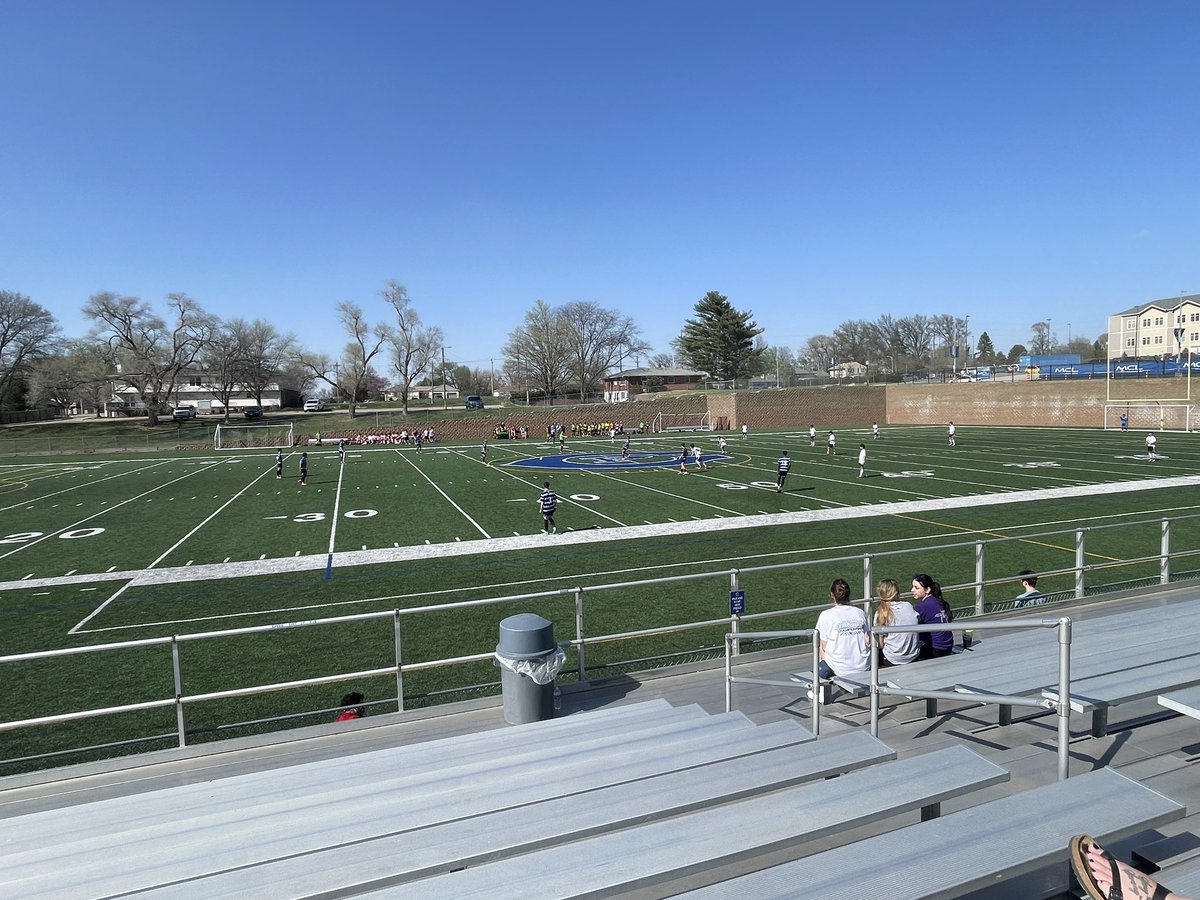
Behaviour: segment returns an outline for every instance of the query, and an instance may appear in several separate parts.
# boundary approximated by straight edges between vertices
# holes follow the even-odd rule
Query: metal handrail
[[[587,681],[586,654],[588,646],[728,625],[733,632],[733,654],[738,654],[742,623],[812,613],[825,608],[825,602],[776,610],[608,634],[586,635],[584,625],[585,595],[603,591],[641,589],[659,585],[728,577],[731,591],[739,589],[742,579],[755,573],[856,562],[862,566],[865,594],[871,594],[872,568],[877,561],[913,553],[914,547],[816,560],[804,560],[593,585],[570,587],[291,622],[211,631],[0,656],[0,664],[156,646],[171,646],[175,683],[174,697],[0,723],[0,732],[53,723],[175,705],[177,720],[176,732],[181,747],[187,745],[186,705],[207,700],[229,698],[389,674],[396,676],[396,708],[404,710],[403,675],[407,673],[487,660],[491,652],[407,664],[402,658],[401,623],[405,617],[551,598],[573,599],[575,610],[575,636],[562,644],[577,650],[577,678]],[[395,665],[386,668],[319,676],[307,679],[191,695],[185,694],[179,648],[181,643],[379,619],[392,617],[395,643]],[[985,547],[995,544],[1075,534],[1076,566],[1039,572],[1043,578],[1071,574],[1075,576],[1074,597],[1084,597],[1086,573],[1118,567],[1158,562],[1158,582],[1169,583],[1172,562],[1200,555],[1200,549],[1170,550],[1171,524],[1200,518],[1200,514],[1182,516],[1102,525],[938,545],[938,551],[973,548],[977,560],[974,580],[946,586],[945,592],[968,589],[975,591],[975,614],[984,613],[983,591],[987,587],[1011,581],[1011,574],[991,579],[984,577]],[[1084,563],[1085,535],[1092,531],[1158,524],[1162,530],[1161,553],[1118,562]],[[809,636],[806,632],[771,632],[783,639]],[[972,617],[972,629],[980,624]],[[869,609],[870,600],[861,601]]]

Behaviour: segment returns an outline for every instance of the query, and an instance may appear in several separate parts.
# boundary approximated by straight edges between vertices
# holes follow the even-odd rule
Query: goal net
[[[1196,413],[1194,405],[1179,403],[1149,402],[1106,404],[1104,408],[1104,430],[1120,430],[1122,414],[1127,416],[1128,429],[1135,431],[1194,431],[1196,424]]]
[[[652,422],[651,429],[653,433],[691,431],[713,431],[712,413],[671,413],[659,412]]]
[[[293,426],[291,422],[284,424],[237,425],[223,424],[217,425],[214,436],[214,449],[219,450],[254,448],[288,448],[294,445]]]

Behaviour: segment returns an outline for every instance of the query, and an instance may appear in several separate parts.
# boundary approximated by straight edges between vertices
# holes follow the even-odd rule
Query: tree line
[[[254,397],[259,403],[270,384],[287,385],[303,395],[320,390],[347,404],[352,417],[359,403],[389,387],[397,391],[407,414],[410,389],[423,385],[481,395],[493,392],[494,369],[472,368],[447,358],[443,329],[424,323],[404,285],[394,280],[386,283],[370,316],[358,302],[342,301],[333,308],[345,341],[338,355],[309,350],[266,320],[219,319],[183,292],[168,295],[160,308],[137,298],[103,291],[90,297],[82,311],[93,327],[85,337],[66,340],[52,314],[25,295],[0,290],[0,409],[105,406],[117,379],[134,389],[150,420],[175,396],[181,379],[203,373],[205,389],[228,411],[234,395]],[[985,330],[972,343],[968,319],[942,314],[844,321],[831,335],[816,335],[798,349],[768,345],[749,311],[737,309],[725,295],[712,290],[699,299],[667,352],[653,353],[633,318],[594,302],[574,301],[556,307],[538,299],[504,341],[500,378],[510,392],[552,397],[595,395],[609,375],[645,360],[650,368],[679,366],[726,382],[774,372],[785,385],[799,372],[824,373],[839,362],[856,361],[893,373],[957,362],[962,365],[1012,362],[1025,353],[1072,352],[1104,359],[1106,336],[1093,343],[1079,336],[1062,345],[1051,332],[1049,320],[1031,325],[1030,345],[1014,345],[1007,354],[997,351]]]

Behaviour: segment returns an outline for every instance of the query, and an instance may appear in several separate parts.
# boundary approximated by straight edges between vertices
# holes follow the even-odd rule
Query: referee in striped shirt
[[[791,461],[785,449],[777,462],[777,493],[782,492],[786,478],[790,469]]]
[[[548,480],[544,485],[540,497],[540,506],[544,521],[543,524],[543,531],[548,534],[556,534],[556,526],[554,517],[557,504],[557,496],[550,488]]]

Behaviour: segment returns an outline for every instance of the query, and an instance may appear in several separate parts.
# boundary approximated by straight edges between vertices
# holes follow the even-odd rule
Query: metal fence
[[[730,632],[731,653],[740,653],[739,634],[747,628],[800,616],[810,623],[827,604],[827,599],[759,612],[736,612],[739,595],[769,573],[803,573],[814,568],[859,569],[862,574],[862,597],[872,597],[876,572],[901,565],[904,559],[918,553],[959,554],[967,577],[943,587],[957,618],[978,616],[1011,606],[1014,574],[1006,562],[1012,542],[1048,543],[1074,541],[1074,566],[1038,572],[1044,580],[1057,579],[1069,587],[1055,592],[1058,598],[1077,598],[1139,586],[1168,583],[1200,574],[1188,566],[1200,549],[1172,550],[1172,533],[1185,526],[1200,524],[1200,515],[1127,522],[1084,529],[1067,529],[870,553],[592,585],[334,617],[19,654],[0,657],[0,680],[8,681],[6,668],[31,661],[50,662],[84,654],[128,653],[140,647],[165,646],[171,649],[173,695],[136,703],[95,708],[0,722],[1,733],[151,709],[175,709],[174,742],[183,747],[189,744],[188,709],[212,701],[380,677],[395,679],[395,697],[374,704],[405,710],[404,676],[425,670],[478,664],[494,658],[490,646],[466,655],[418,661],[405,644],[421,635],[420,616],[488,607],[507,607],[519,613],[532,602],[556,598],[569,603],[574,613],[571,639],[562,643],[574,657],[566,675],[584,683],[617,670],[626,671],[679,662],[683,654],[675,650],[595,665],[588,658],[599,647],[633,641],[637,645],[691,632]],[[223,690],[189,693],[180,645],[224,638],[316,628],[338,628],[353,622],[391,618],[395,658],[386,666]],[[706,618],[617,632],[588,633],[588,603],[604,603],[612,591],[650,603],[664,585],[715,581],[723,586],[719,606],[730,612]],[[1158,552],[1121,560],[1088,561],[1088,540],[1111,529],[1149,529],[1157,538]],[[688,648],[686,657],[716,659],[725,652],[718,637]],[[709,583],[696,588],[712,612],[719,608]],[[1002,558],[992,568],[1005,568],[1004,574],[989,576],[989,559]],[[784,644],[807,641],[807,630]],[[277,723],[291,722],[297,715],[277,716]],[[71,751],[56,751],[48,756],[95,748],[82,746]],[[498,682],[483,687],[492,693],[498,692]],[[130,738],[129,742],[163,738]]]

